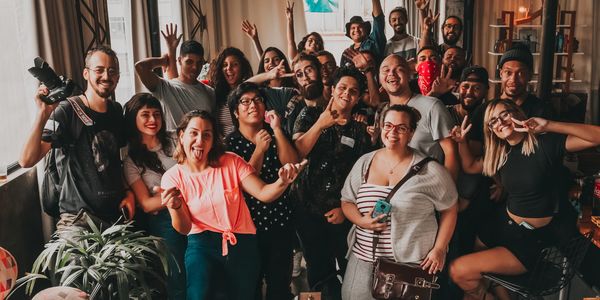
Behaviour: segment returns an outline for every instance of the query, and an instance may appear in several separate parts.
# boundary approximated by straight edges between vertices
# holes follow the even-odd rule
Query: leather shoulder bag
[[[437,276],[421,269],[420,264],[400,263],[384,258],[375,258],[375,253],[379,238],[378,232],[373,235],[373,253],[374,265],[372,283],[372,296],[377,299],[423,300],[427,300],[431,298],[432,289],[439,289],[440,285],[436,283]],[[396,191],[409,179],[420,171],[424,165],[434,158],[427,157],[411,167],[409,171],[396,185],[390,192],[384,201],[389,202]]]

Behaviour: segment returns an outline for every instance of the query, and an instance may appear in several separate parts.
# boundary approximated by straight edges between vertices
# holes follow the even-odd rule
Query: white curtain
[[[256,73],[258,62],[252,41],[242,32],[241,27],[242,20],[247,19],[252,23],[256,24],[263,49],[272,46],[277,47],[285,53],[287,48],[286,26],[287,22],[285,14],[286,1],[278,0],[229,0],[225,1],[211,0],[194,1],[201,3],[202,10],[205,15],[208,27],[202,39],[205,47],[207,60],[214,59],[222,49],[230,46],[237,47],[245,53]],[[295,32],[296,42],[307,33],[304,12],[304,0],[292,0],[295,2],[294,11]],[[184,22],[184,32],[189,35],[191,18]],[[184,19],[190,15],[186,10],[188,0],[182,0],[182,7],[184,7]]]

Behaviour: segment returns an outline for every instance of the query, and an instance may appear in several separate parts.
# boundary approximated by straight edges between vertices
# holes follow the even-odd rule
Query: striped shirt
[[[232,117],[227,103],[225,103],[225,104],[217,108],[217,116],[216,114],[217,121],[221,130],[222,137],[226,137],[227,136],[234,131],[234,129]]]
[[[385,199],[393,188],[393,186],[384,186],[366,183],[365,183],[360,186],[357,195],[356,204],[360,213],[364,215],[370,212],[373,208],[378,200]],[[360,259],[364,261],[373,262],[373,231],[356,226],[356,241],[352,247],[352,252]],[[391,237],[391,220],[389,217],[386,222],[386,229],[379,234],[379,240],[376,249],[375,256],[394,260]]]

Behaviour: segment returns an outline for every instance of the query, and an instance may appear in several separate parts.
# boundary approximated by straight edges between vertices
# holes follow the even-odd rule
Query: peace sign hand
[[[451,134],[451,138],[457,143],[463,143],[466,141],[466,137],[468,133],[471,129],[473,125],[468,123],[468,116],[465,116],[460,127],[458,126],[454,126],[450,133]]]
[[[284,60],[281,60],[279,64],[275,67],[272,69],[268,71],[268,76],[269,80],[278,79],[289,77],[293,77],[295,73],[286,73],[285,65],[284,64]]]
[[[428,12],[427,16],[424,18],[423,19],[423,26],[426,31],[430,31],[433,26],[437,21],[439,17],[439,11],[434,17],[431,9],[429,9]]]
[[[293,10],[295,3],[293,2],[287,1],[286,4],[286,9],[285,13],[288,20],[289,21],[293,19]]]
[[[549,121],[545,119],[537,117],[532,118],[522,121],[516,119],[511,117],[513,123],[519,126],[514,126],[515,131],[522,132],[527,132],[535,134],[546,132]]]
[[[432,88],[428,95],[433,96],[440,96],[445,94],[451,91],[456,87],[457,81],[451,78],[453,71],[453,67],[447,67],[442,64],[441,69],[440,75],[433,81]]]

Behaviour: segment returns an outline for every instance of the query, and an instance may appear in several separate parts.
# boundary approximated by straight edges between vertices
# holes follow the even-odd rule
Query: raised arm
[[[246,80],[246,82],[252,82],[260,85],[271,80],[284,78],[287,77],[291,77],[295,74],[291,73],[286,73],[285,67],[284,65],[284,61],[282,60],[277,67],[274,68],[269,71],[254,75],[254,76]]]
[[[419,48],[421,48],[432,45],[434,44],[432,38],[432,29],[435,25],[439,17],[439,12],[434,16],[430,8],[424,16],[422,13],[421,30],[421,35],[419,43]]]
[[[383,14],[383,10],[382,8],[381,1],[379,0],[372,0],[373,13],[372,11],[373,18]]]
[[[256,52],[257,56],[260,61],[261,58],[263,53],[263,49],[260,42],[257,29],[256,24],[251,24],[248,20],[244,20],[242,23],[242,30],[253,42]],[[261,63],[263,62],[258,62]]]
[[[515,126],[515,130],[523,132],[529,131],[536,134],[546,132],[552,132],[567,135],[566,143],[565,147],[567,151],[572,152],[580,151],[592,147],[600,145],[600,126],[591,125],[587,124],[571,123],[552,121],[536,117],[524,121],[520,121],[513,118],[513,122],[520,127]]]
[[[168,79],[173,79],[178,77],[177,63],[177,55],[176,51],[179,44],[183,35],[184,34],[177,35],[177,25],[172,23],[166,25],[165,31],[160,31],[166,43],[168,51],[168,64],[166,67],[166,75]]]
[[[329,103],[327,107],[321,114],[318,119],[310,128],[307,132],[300,132],[294,134],[295,145],[298,152],[299,158],[305,158],[312,150],[319,138],[323,130],[332,126],[337,122],[338,114],[336,111],[332,111],[331,107],[333,102],[333,98]]]
[[[143,59],[137,62],[135,65],[136,72],[140,78],[143,84],[152,92],[156,90],[156,88],[160,82],[160,78],[152,71],[156,68],[163,67],[167,67],[169,64],[169,60],[173,59],[166,54],[160,57],[152,57]]]
[[[344,54],[347,58],[352,60],[356,68],[365,74],[365,76],[367,79],[367,83],[369,94],[370,102],[366,104],[372,107],[377,107],[381,102],[381,98],[379,92],[379,86],[375,79],[375,66],[373,61],[368,57],[362,53],[352,48],[347,48]]]
[[[468,118],[466,115],[460,127],[456,126],[452,129],[451,133],[451,137],[458,145],[458,150],[463,171],[469,174],[481,174],[483,171],[483,160],[480,158],[476,158],[472,153],[466,137],[468,133],[472,127],[472,124],[468,124]]]
[[[273,183],[267,184],[259,178],[255,173],[248,176],[241,181],[241,185],[244,190],[245,191],[259,200],[263,202],[268,203],[273,201],[280,197],[287,188],[296,178],[298,174],[306,164],[306,160],[299,164],[285,164],[279,171],[279,179]]]
[[[38,111],[34,120],[34,124],[24,145],[19,160],[19,166],[26,168],[32,167],[38,162],[47,154],[51,147],[52,144],[42,141],[42,133],[45,125],[51,114],[58,105],[59,104],[47,105],[46,103],[42,102],[40,97],[43,95],[48,95],[49,91],[45,86],[41,85],[38,89],[34,98],[38,109]]]
[[[296,3],[287,1],[286,9],[287,27],[287,33],[288,57],[292,62],[298,53],[297,46],[295,42],[294,23],[293,12],[294,4]]]
[[[297,152],[293,146],[284,132],[281,126],[281,119],[274,109],[266,113],[266,118],[270,121],[270,125],[273,130],[275,137],[275,142],[277,147],[278,155],[281,164],[284,165],[288,163],[296,163],[299,161]]]

